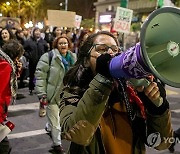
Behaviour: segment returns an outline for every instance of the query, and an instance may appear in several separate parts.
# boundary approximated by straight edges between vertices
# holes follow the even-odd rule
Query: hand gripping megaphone
[[[151,13],[143,24],[140,35],[140,43],[138,43],[133,47],[129,48],[129,49],[118,56],[114,57],[110,62],[109,68],[112,77],[117,78],[134,78],[138,79],[146,77],[150,74],[152,74],[158,78],[163,82],[168,85],[179,88],[180,86],[180,50],[179,44],[180,42],[180,9],[173,7],[166,7],[155,10]]]

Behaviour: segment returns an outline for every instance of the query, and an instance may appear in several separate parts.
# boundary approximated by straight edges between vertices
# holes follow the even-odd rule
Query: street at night
[[[0,154],[146,154],[180,154],[180,27],[180,0],[0,0]]]
[[[27,88],[23,88],[25,89],[19,89],[18,92],[21,96],[22,98],[24,95],[24,98],[17,100],[17,101],[16,105],[11,105],[9,108],[9,120],[11,120],[16,125],[14,129],[8,136],[10,140],[10,142],[12,146],[12,154],[48,154],[51,147],[52,141],[51,143],[50,137],[45,133],[48,133],[44,130],[46,122],[46,118],[43,118],[39,117],[38,113],[39,109],[39,105],[37,96],[34,94],[33,96],[29,95],[29,92]],[[180,89],[176,89],[171,87],[166,87],[172,115],[172,120],[173,128],[176,130],[180,125],[180,120],[179,122],[180,114]],[[161,151],[155,151],[154,149],[148,148],[147,149],[147,154],[169,154],[169,150]],[[176,153],[175,151],[175,154],[179,154],[180,152],[180,143],[175,146]],[[69,142],[63,140],[63,145],[64,149],[68,149]]]

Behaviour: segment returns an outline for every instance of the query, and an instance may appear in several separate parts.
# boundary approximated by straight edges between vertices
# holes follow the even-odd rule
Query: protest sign
[[[75,27],[75,17],[76,13],[74,12],[68,11],[52,10],[48,10],[48,25],[62,27],[71,27],[69,28]]]
[[[125,33],[129,33],[130,32],[130,28],[133,12],[133,10],[128,9],[120,7],[117,7],[116,16],[114,19],[114,22],[113,29],[119,32]]]

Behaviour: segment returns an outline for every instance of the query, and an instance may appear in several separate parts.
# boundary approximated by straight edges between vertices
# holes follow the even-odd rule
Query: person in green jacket
[[[71,141],[69,149],[69,154],[141,154],[145,153],[145,145],[151,146],[158,150],[162,150],[168,148],[171,144],[166,142],[165,138],[172,137],[173,131],[171,125],[171,118],[169,108],[169,104],[166,98],[166,93],[162,85],[152,78],[148,77],[151,82],[146,88],[142,87],[134,87],[126,80],[122,78],[116,80],[112,78],[109,72],[109,62],[113,56],[115,56],[119,51],[118,43],[115,37],[111,33],[102,31],[97,33],[90,35],[81,47],[79,52],[78,59],[74,66],[68,71],[64,78],[64,87],[62,92],[60,95],[61,102],[60,103],[60,121],[62,132],[62,137],[67,140]],[[156,107],[153,102],[161,97],[163,98],[163,102],[160,107]]]
[[[36,89],[38,97],[40,101],[40,117],[44,117],[46,114],[46,110],[47,112],[47,116],[48,122],[46,126],[46,130],[49,131],[53,141],[53,148],[55,152],[59,153],[63,153],[65,151],[62,149],[61,142],[61,130],[60,126],[59,107],[60,100],[59,95],[60,90],[61,92],[61,85],[65,74],[71,66],[75,63],[76,59],[76,55],[69,50],[71,46],[71,44],[70,40],[66,37],[64,37],[60,36],[55,39],[53,43],[53,48],[54,48],[50,53],[46,53],[42,55],[37,65],[36,70],[35,77],[36,75]],[[45,109],[46,104],[47,108]]]

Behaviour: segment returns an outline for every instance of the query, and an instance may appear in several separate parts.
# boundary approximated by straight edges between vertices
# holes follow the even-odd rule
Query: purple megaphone
[[[110,62],[109,68],[111,76],[114,78],[118,79],[119,78],[124,78],[129,79],[130,82],[135,86],[143,86],[147,87],[150,83],[148,80],[144,79],[142,78],[144,78],[151,74],[150,71],[145,64],[143,60],[143,58],[141,54],[141,50],[140,43],[137,43],[136,45],[130,48],[125,52],[113,58],[112,59]],[[162,97],[159,97],[157,100],[153,101],[156,106],[158,107],[162,105],[163,101]]]
[[[125,52],[115,57],[110,61],[109,68],[112,77],[116,79],[121,78],[125,78],[129,80],[132,79],[138,79],[145,78],[149,75],[152,74],[159,79],[164,83],[170,86],[178,88],[180,87],[180,69],[178,69],[180,62],[180,36],[179,38],[180,32],[180,9],[173,7],[164,7],[159,9],[154,10],[147,18],[143,24],[141,29],[140,36],[140,43],[138,43],[133,47],[130,48]]]
[[[110,73],[112,77],[117,79],[118,78],[135,78],[137,79],[147,77],[149,74],[150,76],[150,71],[146,65],[145,64],[142,57],[141,53],[140,49],[141,51],[140,43],[137,43],[136,45],[128,49],[128,50],[113,58],[111,59],[109,67]]]

